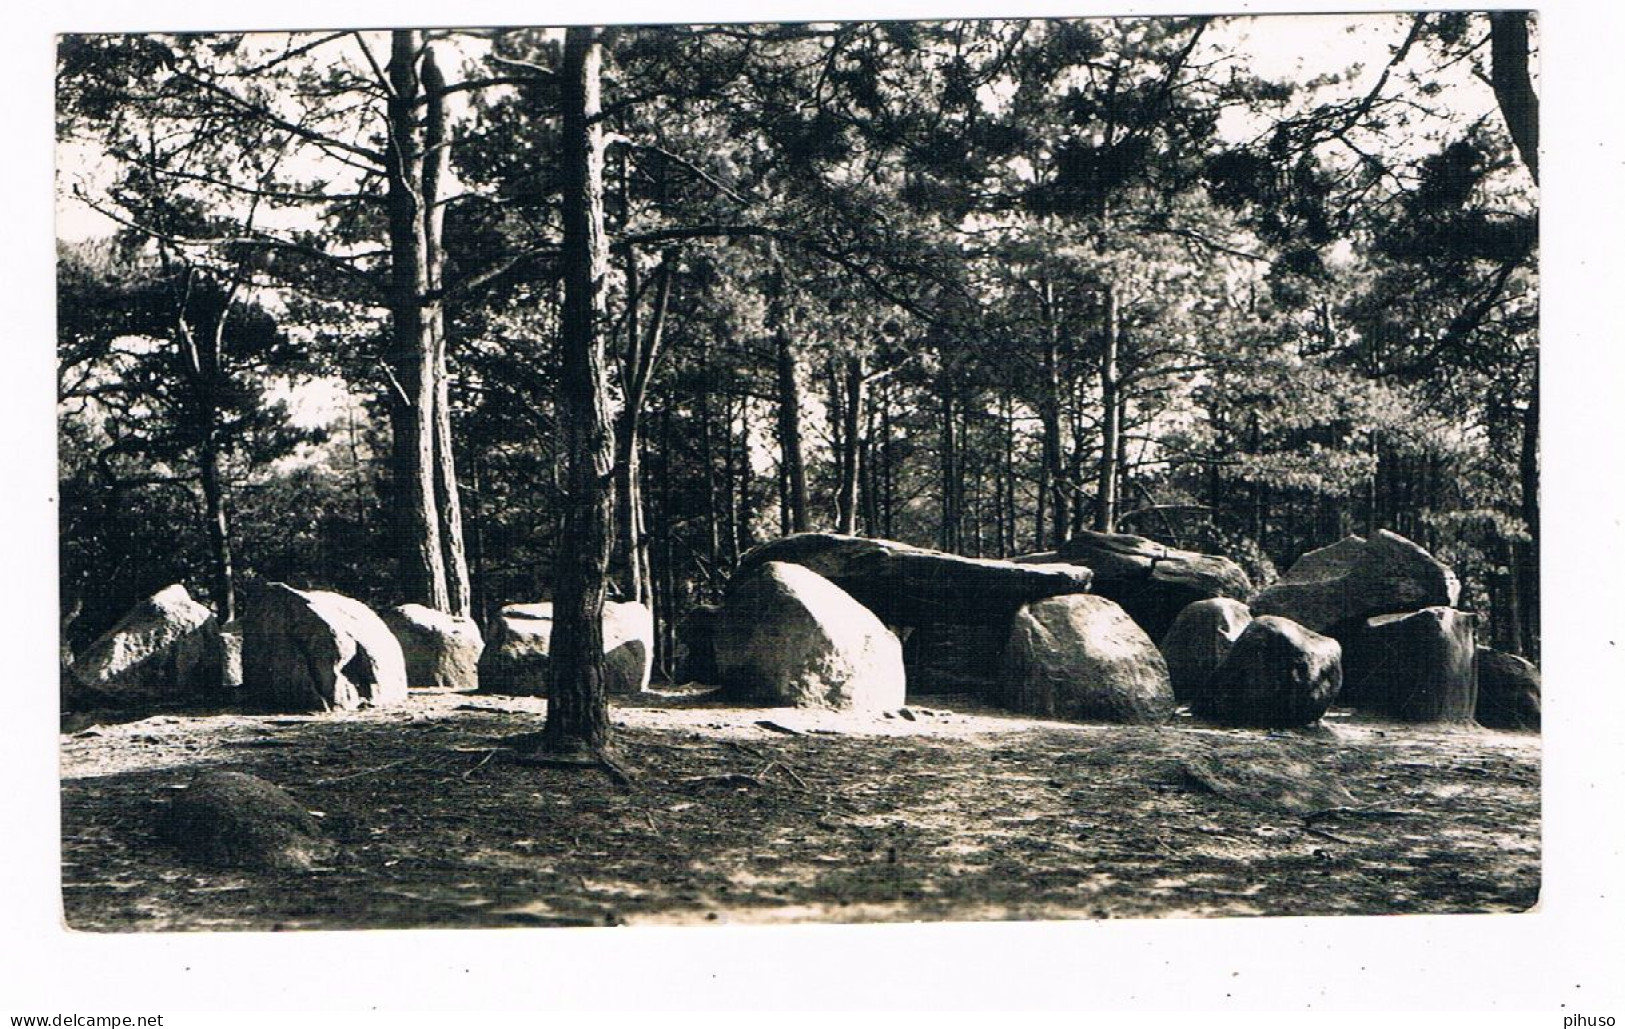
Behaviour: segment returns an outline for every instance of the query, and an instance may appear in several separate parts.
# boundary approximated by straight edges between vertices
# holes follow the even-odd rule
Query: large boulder
[[[71,702],[113,703],[179,699],[221,688],[221,648],[217,622],[209,608],[191,598],[183,584],[169,586],[134,606],[119,622],[90,645],[67,667],[65,697]]]
[[[478,681],[480,692],[508,695],[546,697],[549,691],[551,635],[555,609],[551,602],[505,605],[488,629],[486,645],[478,661]],[[606,668],[606,692],[612,695],[635,694],[647,689],[652,675],[653,651],[653,619],[648,607],[636,602],[607,602],[604,607],[602,627]]]
[[[899,639],[869,610],[828,579],[798,564],[772,561],[757,565],[752,575],[733,584],[715,628],[713,641],[724,694],[736,700],[774,705],[884,711],[901,707],[905,701],[906,676]]]
[[[1161,724],[1174,712],[1175,700],[1164,659],[1153,642],[1118,604],[1097,595],[1076,594],[1037,601],[1023,606],[1015,616],[1004,652],[1002,675],[1002,703],[1011,710],[1046,717],[1131,724]]]
[[[1498,729],[1539,731],[1541,727],[1540,674],[1536,665],[1521,657],[1481,647],[1476,652],[1478,691],[1475,719],[1482,726]]]
[[[1093,572],[1093,592],[1117,602],[1154,640],[1162,638],[1184,607],[1201,600],[1221,597],[1246,601],[1254,589],[1248,575],[1234,560],[1170,547],[1137,535],[1080,530],[1060,545],[1056,551],[1018,558],[1019,563],[1052,563],[1057,561],[1086,567]]]
[[[1192,603],[1181,611],[1159,645],[1167,665],[1170,679],[1176,698],[1183,703],[1190,703],[1205,686],[1210,675],[1222,664],[1230,649],[1252,618],[1247,606],[1239,601],[1227,598],[1213,598]]]
[[[1478,699],[1474,674],[1475,616],[1448,607],[1436,606],[1417,611],[1388,614],[1368,618],[1345,646],[1345,689],[1342,704],[1412,723],[1471,723]]]
[[[834,583],[887,624],[908,627],[939,624],[1004,625],[1021,604],[1051,596],[1088,592],[1093,578],[1088,569],[1064,564],[1019,564],[1009,561],[967,558],[888,541],[825,533],[803,533],[762,544],[745,554],[734,579],[743,581],[768,562],[786,562],[806,567]]]
[[[1383,529],[1368,538],[1353,536],[1301,556],[1276,584],[1257,595],[1250,605],[1255,615],[1278,615],[1318,632],[1335,632],[1346,641],[1345,633],[1356,629],[1355,622],[1378,615],[1414,611],[1433,606],[1453,607],[1459,598],[1460,585],[1453,572],[1412,541]]]
[[[1340,643],[1278,616],[1259,616],[1250,621],[1230,647],[1224,659],[1192,699],[1192,711],[1198,716],[1226,724],[1267,728],[1290,728],[1314,724],[1323,716],[1339,692],[1343,681]]]
[[[365,705],[382,707],[407,699],[405,664],[400,644],[377,614],[359,601],[328,591],[299,591],[280,582],[259,585],[248,593],[243,619],[243,691],[249,704],[271,710],[289,712],[351,710]]]
[[[458,617],[417,604],[406,604],[382,612],[381,617],[400,643],[405,661],[408,686],[468,690],[477,686],[477,666],[484,644],[477,625],[472,618]]]

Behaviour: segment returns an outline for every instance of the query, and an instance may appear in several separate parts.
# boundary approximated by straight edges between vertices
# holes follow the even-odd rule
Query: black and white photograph
[[[240,28],[53,32],[55,294],[54,545],[59,878],[62,928],[93,937],[451,929],[682,929],[672,945],[743,927],[1148,922],[1162,925],[1447,915],[1536,924],[1551,899],[1542,717],[1543,601],[1566,586],[1542,552],[1552,399],[1543,337],[1542,171],[1544,15],[1526,10],[1000,15],[638,22],[458,26],[449,7],[433,27]],[[1618,443],[1589,442],[1594,476]],[[1602,685],[1554,677],[1554,697]]]

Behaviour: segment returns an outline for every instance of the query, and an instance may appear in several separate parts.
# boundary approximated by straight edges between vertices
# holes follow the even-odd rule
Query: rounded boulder
[[[1014,711],[1051,718],[1131,724],[1159,724],[1171,717],[1176,705],[1165,659],[1150,638],[1118,604],[1097,595],[1075,594],[1028,603],[1017,612],[1004,651],[1001,673],[1003,705]]]
[[[906,679],[900,642],[875,614],[825,577],[797,564],[769,561],[732,587],[714,626],[713,640],[718,670],[725,695],[740,701],[781,706],[814,707],[841,710],[883,710],[899,708],[905,703]]]
[[[1248,623],[1192,702],[1193,714],[1224,724],[1268,728],[1293,728],[1317,723],[1337,697],[1343,681],[1341,644],[1287,619],[1274,616],[1259,616]]]

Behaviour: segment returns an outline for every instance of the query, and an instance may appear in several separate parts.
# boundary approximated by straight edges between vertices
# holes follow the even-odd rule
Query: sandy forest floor
[[[418,693],[401,709],[302,717],[176,711],[125,722],[78,718],[62,735],[63,900],[69,926],[91,931],[581,925],[789,921],[882,921],[1521,911],[1538,900],[1540,737],[1478,730],[1436,731],[1367,722],[1334,713],[1319,730],[1285,734],[1209,728],[1182,717],[1156,730],[1033,721],[997,714],[962,697],[930,698],[888,718],[718,706],[701,694],[676,692],[624,702],[614,710],[619,758],[633,778],[623,783],[598,770],[524,766],[507,759],[514,738],[540,729],[543,701],[447,692]],[[262,873],[201,867],[159,841],[152,830],[175,788],[205,768],[246,771],[280,785],[319,816],[340,854],[309,873]]]

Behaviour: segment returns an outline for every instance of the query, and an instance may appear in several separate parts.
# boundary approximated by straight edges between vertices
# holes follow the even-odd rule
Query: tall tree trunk
[[[423,320],[433,344],[434,405],[433,418],[434,489],[448,600],[447,612],[460,617],[472,616],[472,593],[464,536],[460,493],[457,481],[451,415],[445,313],[442,299],[444,259],[443,248],[445,200],[441,192],[449,170],[450,143],[444,77],[438,68],[432,48],[425,48],[421,66],[422,90],[426,106],[421,197],[423,216],[427,291],[423,306]]]
[[[862,472],[861,503],[862,521],[864,534],[873,538],[881,535],[880,495],[882,491],[880,461],[877,452],[876,440],[879,433],[879,420],[875,404],[868,404],[865,409],[862,448],[859,459]]]
[[[731,395],[726,398],[723,466],[722,501],[725,505],[722,540],[722,553],[729,571],[737,566],[740,554],[739,543],[740,486],[741,478],[736,462],[739,449],[735,444],[734,428],[736,420],[734,413],[734,399]],[[741,413],[738,420],[742,422],[744,402],[740,400]]]
[[[575,26],[566,30],[559,86],[562,117],[558,167],[561,184],[562,237],[561,260],[565,293],[561,321],[561,370],[558,399],[568,495],[563,526],[556,553],[549,701],[543,735],[544,751],[566,754],[600,752],[609,739],[602,621],[613,525],[610,481],[614,465],[614,435],[610,417],[603,334],[604,284],[608,262],[604,226],[600,75],[602,55],[598,28]]]
[[[958,458],[957,407],[954,382],[946,376],[941,385],[940,467],[941,471],[941,496],[939,536],[939,546],[944,552],[956,553],[960,545],[959,479],[961,474]]]
[[[622,378],[625,403],[616,427],[615,495],[618,526],[616,556],[622,571],[625,597],[640,602],[651,601],[651,583],[648,572],[650,562],[646,512],[643,501],[640,451],[642,418],[649,385],[659,353],[670,295],[674,265],[673,251],[663,256],[657,275],[656,294],[647,331],[641,327],[635,253],[628,256],[628,343],[622,364]]]
[[[702,388],[699,393],[697,414],[700,428],[700,450],[706,521],[706,559],[710,569],[715,569],[720,562],[721,543],[719,524],[718,486],[715,464],[713,413],[710,388]],[[704,383],[708,384],[713,381],[709,346],[706,337],[701,336],[699,362]]]
[[[778,401],[778,431],[784,480],[787,530],[796,533],[808,531],[808,493],[804,461],[801,426],[801,392],[799,383],[797,353],[787,321],[787,304],[784,299],[783,273],[781,268],[775,272],[772,305],[775,310],[776,374]]]
[[[889,382],[882,391],[880,412],[881,424],[881,438],[880,455],[881,465],[879,506],[880,512],[880,534],[886,539],[895,539],[895,517],[896,449],[893,436],[893,386]]]
[[[450,606],[436,497],[435,420],[438,341],[433,311],[427,310],[430,292],[430,256],[426,232],[429,222],[422,196],[424,155],[415,113],[420,84],[416,66],[417,32],[400,29],[394,33],[388,73],[392,88],[388,103],[388,226],[391,255],[389,302],[392,319],[391,367],[396,391],[391,405],[392,443],[391,472],[397,521],[401,591],[406,599],[445,612]]]
[[[1040,500],[1040,523],[1047,498],[1053,529],[1049,543],[1057,545],[1068,537],[1071,528],[1070,489],[1064,461],[1061,416],[1061,382],[1059,364],[1059,326],[1055,310],[1052,284],[1046,279],[1042,282],[1041,313],[1044,324],[1044,335],[1042,361],[1043,376],[1039,401],[1039,411],[1042,434],[1042,478],[1048,489],[1048,497]],[[1037,542],[1039,549],[1043,549],[1045,542],[1041,537]]]
[[[736,566],[741,556],[755,544],[754,527],[755,512],[754,481],[754,471],[750,442],[751,430],[750,401],[748,394],[741,398],[740,413],[740,433],[738,438],[737,493],[737,507],[734,519],[736,531],[732,546],[732,565]]]
[[[844,377],[839,486],[837,499],[838,519],[838,532],[850,535],[856,533],[859,502],[859,488],[862,471],[863,423],[867,382],[867,373],[864,359],[860,354],[846,357],[844,364]]]
[[[1119,335],[1117,297],[1115,287],[1108,285],[1106,289],[1100,379],[1102,399],[1102,438],[1094,528],[1102,532],[1115,532],[1118,503],[1118,484],[1121,458],[1119,432],[1121,413],[1117,364]]]

